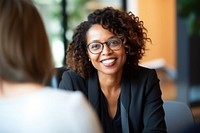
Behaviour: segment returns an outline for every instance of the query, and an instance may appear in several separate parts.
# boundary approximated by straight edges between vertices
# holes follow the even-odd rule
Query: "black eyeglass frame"
[[[124,37],[119,37],[115,39],[119,39],[121,42],[121,43],[118,49],[113,50],[110,46],[109,44],[108,46],[108,43],[110,40],[107,41],[102,43],[100,42],[96,42],[102,45],[102,47],[100,51],[100,52],[95,53],[91,51],[91,48],[90,50],[89,45],[93,44],[95,42],[90,43],[87,45],[87,49],[89,49],[89,51],[93,54],[99,54],[103,51],[104,47],[104,44],[106,44],[109,49],[115,51],[119,50],[121,47],[123,43],[124,45],[126,41]]]

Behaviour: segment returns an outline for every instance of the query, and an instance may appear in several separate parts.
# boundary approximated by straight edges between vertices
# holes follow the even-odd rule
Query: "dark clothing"
[[[164,118],[164,111],[162,106],[163,102],[161,98],[161,92],[159,84],[159,80],[157,77],[155,70],[150,69],[142,67],[138,67],[138,69],[124,69],[121,83],[120,106],[120,111],[119,109],[120,115],[122,132],[139,133],[143,132],[154,133],[162,132],[165,133],[166,131],[166,126]],[[104,110],[102,107],[101,92],[97,72],[92,75],[88,78],[83,78],[78,74],[72,71],[67,71],[63,73],[62,79],[59,85],[59,88],[67,90],[74,90],[72,91],[78,90],[82,91],[86,96],[98,114],[101,120],[102,119],[101,115],[102,110]],[[105,126],[104,123],[101,124]]]
[[[106,99],[103,93],[101,91],[101,98],[100,96],[101,101],[100,108],[101,108],[100,119],[105,133],[122,133],[121,124],[120,108],[120,99],[118,99],[118,103],[117,112],[114,118],[115,119],[110,118],[108,111],[108,108]]]

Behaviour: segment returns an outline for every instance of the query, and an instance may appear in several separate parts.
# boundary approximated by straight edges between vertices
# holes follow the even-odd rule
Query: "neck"
[[[0,91],[0,98],[14,97],[17,96],[25,94],[29,94],[36,91],[40,90],[43,86],[39,84],[33,83],[15,83],[6,81],[2,81],[4,82],[1,82]]]
[[[112,75],[100,74],[101,73],[98,74],[99,78],[100,86],[103,92],[110,93],[115,92],[120,90],[120,85],[122,76],[122,72],[120,72],[114,75]]]

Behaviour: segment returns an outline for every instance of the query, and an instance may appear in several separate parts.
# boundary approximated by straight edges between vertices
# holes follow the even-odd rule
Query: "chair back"
[[[163,107],[165,112],[165,119],[168,133],[178,133],[182,131],[187,127],[192,124],[194,124],[194,120],[192,112],[188,105],[182,102],[176,101],[164,101]]]
[[[55,68],[55,72],[53,76],[52,77],[51,81],[48,83],[47,82],[47,86],[53,87],[54,88],[58,88],[59,86],[59,84],[62,78],[62,74],[65,73],[63,72],[69,70],[64,66],[62,67]]]

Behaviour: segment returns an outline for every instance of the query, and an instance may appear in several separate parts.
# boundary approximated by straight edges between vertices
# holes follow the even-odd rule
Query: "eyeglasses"
[[[97,54],[101,53],[104,47],[104,44],[106,44],[111,50],[116,51],[120,49],[123,43],[125,43],[124,39],[122,38],[113,38],[111,39],[110,39],[106,42],[102,43],[100,42],[93,42],[87,45],[87,47],[92,54]]]

